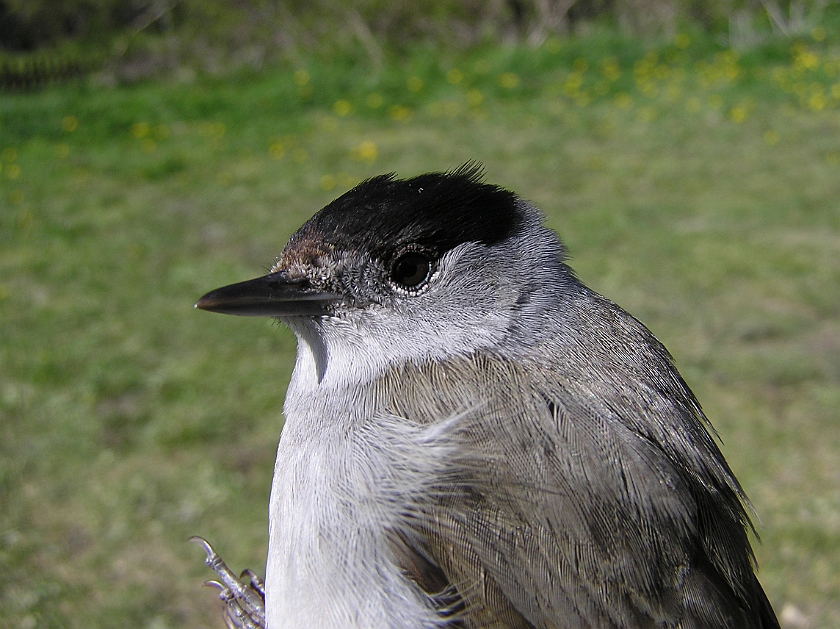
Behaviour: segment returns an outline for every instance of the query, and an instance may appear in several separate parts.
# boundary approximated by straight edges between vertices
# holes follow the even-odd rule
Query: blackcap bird
[[[252,575],[240,582],[203,539],[209,564],[217,571],[230,627],[364,629],[494,628],[498,629],[777,628],[779,623],[755,575],[745,495],[710,433],[712,429],[665,348],[646,327],[615,304],[581,284],[567,264],[563,244],[543,224],[539,210],[510,191],[482,182],[480,170],[470,163],[457,170],[400,180],[389,174],[366,180],[313,215],[291,238],[267,276],[208,292],[195,306],[216,313],[275,317],[293,330],[298,342],[296,362],[287,395],[269,505],[269,540],[265,586]]]

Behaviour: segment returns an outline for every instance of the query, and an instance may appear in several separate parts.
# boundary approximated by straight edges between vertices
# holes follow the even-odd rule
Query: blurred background
[[[234,569],[264,569],[268,491],[295,342],[287,330],[268,321],[215,316],[192,310],[193,301],[211,288],[262,274],[294,230],[316,210],[366,177],[393,170],[403,177],[481,160],[488,178],[537,204],[566,243],[580,278],[640,318],[667,345],[721,436],[724,452],[755,506],[761,579],[786,629],[840,627],[840,2],[825,0],[367,0],[0,0],[0,628],[223,627],[214,591],[200,586],[210,575],[189,535],[207,536]]]

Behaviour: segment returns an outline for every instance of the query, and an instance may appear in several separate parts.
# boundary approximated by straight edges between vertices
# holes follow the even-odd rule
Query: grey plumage
[[[317,214],[292,237],[269,276],[209,293],[196,305],[222,313],[277,316],[298,335],[298,356],[287,399],[271,497],[265,608],[270,629],[291,627],[644,628],[648,627],[769,629],[779,625],[755,574],[743,491],[720,453],[697,401],[677,371],[667,351],[642,324],[613,303],[582,285],[567,265],[561,243],[542,223],[539,211],[510,192],[481,182],[477,168],[468,165],[457,171],[400,181],[388,175],[364,182]]]

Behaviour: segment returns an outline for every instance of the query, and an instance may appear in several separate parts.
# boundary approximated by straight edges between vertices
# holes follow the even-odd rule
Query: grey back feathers
[[[299,338],[298,357],[287,398],[270,505],[270,541],[266,583],[268,626],[530,628],[773,628],[779,625],[754,572],[744,494],[713,439],[699,405],[664,348],[639,321],[580,283],[566,264],[562,244],[542,225],[539,211],[510,192],[482,182],[477,168],[469,165],[456,171],[401,180],[386,175],[364,182],[320,211],[291,238],[257,299],[242,301],[242,291],[211,293],[207,308],[227,312],[221,304],[236,292],[236,314],[273,314],[289,325]],[[301,314],[288,304],[290,290],[322,310]]]

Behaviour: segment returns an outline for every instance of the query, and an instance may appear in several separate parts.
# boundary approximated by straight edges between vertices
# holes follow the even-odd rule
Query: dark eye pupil
[[[396,260],[392,268],[392,272],[391,276],[393,281],[406,287],[415,287],[421,284],[428,278],[431,268],[431,263],[426,257],[418,253],[407,253]]]

